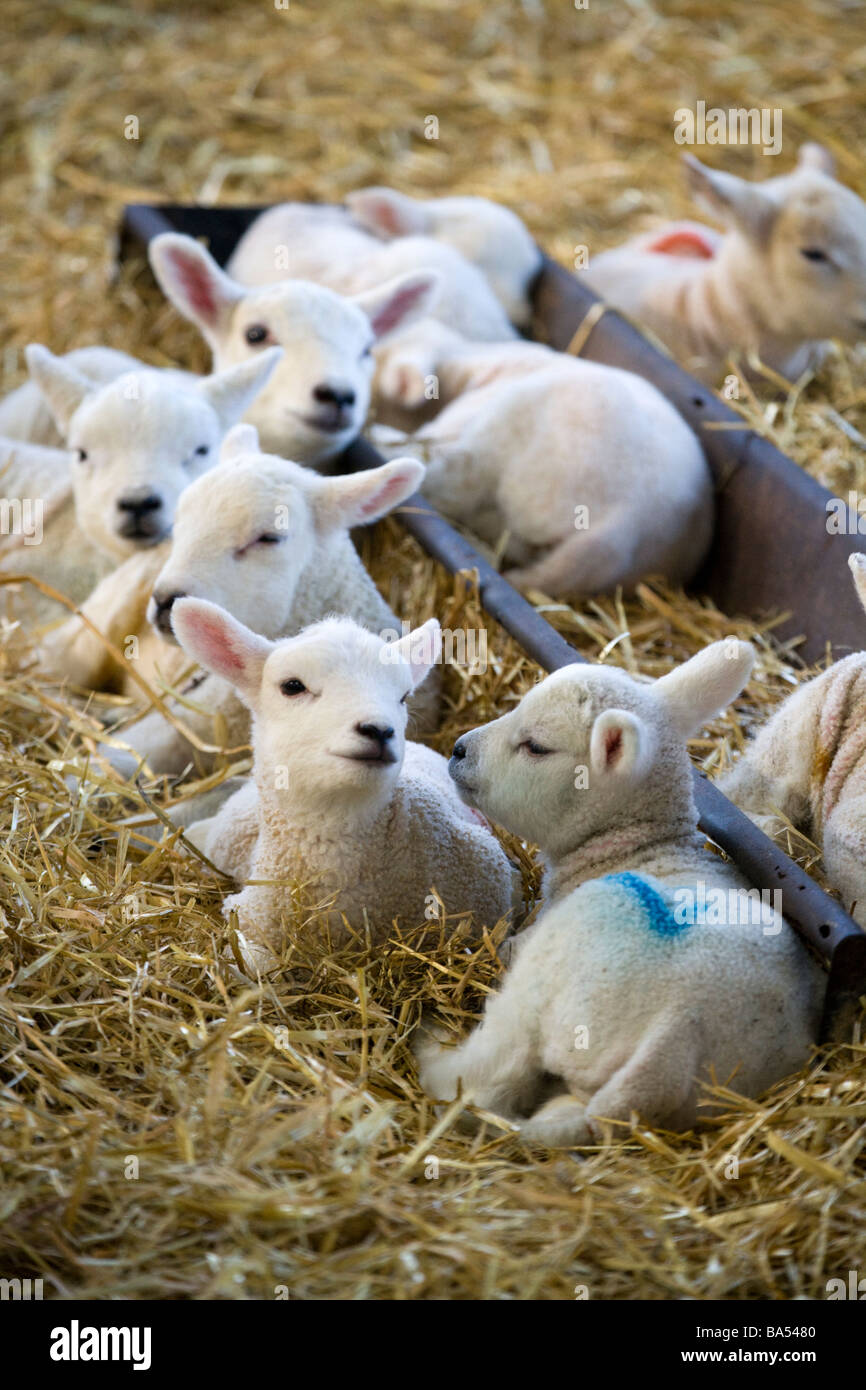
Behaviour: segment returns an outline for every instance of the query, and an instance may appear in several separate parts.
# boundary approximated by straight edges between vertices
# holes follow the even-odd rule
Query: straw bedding
[[[637,1129],[600,1150],[528,1157],[492,1117],[472,1136],[456,1127],[454,1110],[435,1115],[418,1090],[405,1040],[425,1000],[467,1027],[498,976],[497,933],[474,948],[430,925],[371,952],[362,939],[335,951],[299,910],[282,973],[259,986],[240,976],[220,908],[222,882],[203,864],[137,827],[180,793],[157,783],[130,790],[100,771],[75,793],[65,775],[83,763],[108,697],[86,703],[44,683],[28,660],[25,595],[0,593],[3,719],[0,729],[0,1165],[0,1276],[43,1276],[47,1295],[126,1298],[823,1298],[827,1280],[861,1267],[866,1195],[863,1160],[866,1083],[863,1042],[830,1050],[759,1103],[730,1097],[730,1113],[698,1134],[678,1137]],[[515,205],[547,248],[569,264],[576,243],[599,249],[663,216],[687,213],[671,132],[675,105],[782,105],[786,164],[801,137],[825,139],[856,187],[862,36],[855,7],[815,3],[797,17],[773,5],[632,3],[583,11],[552,3],[350,5],[138,4],[133,9],[76,0],[46,8],[5,0],[0,109],[5,145],[0,252],[5,273],[5,390],[21,380],[20,347],[37,339],[57,350],[101,340],[159,362],[205,367],[203,347],[159,298],[139,264],[112,273],[112,234],[123,200],[273,201],[286,197],[333,199],[366,182],[392,182],[413,192],[480,192]],[[719,635],[750,636],[761,649],[757,673],[742,700],[692,744],[697,761],[715,771],[803,674],[794,648],[700,600],[647,584],[633,601],[603,600],[576,612],[535,596],[544,613],[585,654],[654,677]],[[866,481],[866,375],[862,353],[846,351],[794,397],[778,399],[770,382],[742,407],[821,481],[843,490]],[[390,521],[364,541],[364,554],[390,602],[413,622],[434,612],[451,628],[486,625],[471,585],[443,573]],[[509,708],[540,673],[492,623],[487,670],[446,672],[447,713],[435,745],[446,752],[458,733]],[[732,169],[759,174],[770,161],[748,150],[727,151]],[[528,851],[510,840],[532,902],[538,874]],[[791,839],[795,857],[820,874],[815,847]],[[427,114],[440,118],[439,141],[423,139]],[[126,116],[139,116],[139,140],[124,139]]]

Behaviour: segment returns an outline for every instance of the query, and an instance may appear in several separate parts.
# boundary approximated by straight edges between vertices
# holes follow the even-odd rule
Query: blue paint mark
[[[630,897],[640,905],[646,926],[657,935],[668,937],[679,935],[692,923],[688,921],[678,921],[665,900],[646,880],[630,872],[606,875],[602,881],[624,888]]]

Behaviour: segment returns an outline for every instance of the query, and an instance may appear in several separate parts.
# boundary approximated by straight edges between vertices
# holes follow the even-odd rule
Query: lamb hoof
[[[426,405],[427,399],[425,392],[426,384],[424,376],[416,364],[406,360],[395,360],[386,364],[382,370],[379,383],[379,394],[390,403],[409,409],[418,409]]]
[[[238,930],[237,939],[240,956],[249,975],[254,979],[258,976],[264,976],[274,970],[280,964],[277,956],[267,947],[259,943],[253,942]]]
[[[427,1094],[435,1096],[439,1099],[447,1099],[439,1094],[438,1062],[451,1050],[445,1044],[454,1043],[458,1040],[441,1023],[434,1023],[431,1019],[423,1017],[411,1038],[409,1046],[417,1067],[420,1086]]]
[[[142,760],[126,750],[104,743],[98,745],[97,752],[121,777],[128,781],[132,781],[141,770]]]
[[[586,1115],[585,1105],[571,1095],[559,1095],[550,1100],[533,1115],[519,1125],[519,1135],[522,1142],[528,1145],[555,1148],[571,1148],[596,1142],[590,1121]]]

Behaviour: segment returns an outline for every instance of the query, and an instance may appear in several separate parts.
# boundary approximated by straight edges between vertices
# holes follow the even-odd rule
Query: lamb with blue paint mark
[[[857,652],[833,664],[823,673],[797,687],[747,747],[733,769],[720,780],[720,788],[766,832],[784,847],[789,823],[820,846],[828,881],[842,896],[844,907],[866,928],[866,652]],[[866,555],[858,553],[848,557],[860,603],[866,607]]]
[[[519,900],[518,877],[484,819],[462,804],[448,775],[445,759],[425,746],[405,741],[408,699],[438,662],[442,637],[436,619],[390,644],[344,617],[311,625],[294,638],[271,643],[207,601],[181,597],[174,605],[173,622],[178,640],[191,657],[223,680],[230,681],[253,715],[254,779],[226,802],[215,817],[192,825],[187,836],[220,868],[234,876],[241,891],[225,903],[226,914],[236,910],[246,958],[253,967],[270,968],[275,962],[283,920],[292,913],[292,883],[307,886],[323,909],[334,940],[346,939],[346,922],[362,936],[368,929],[374,941],[387,938],[397,920],[403,928],[422,925],[437,894],[447,916],[472,913],[477,925],[495,926]]]
[[[649,1124],[685,1130],[699,1117],[700,1082],[711,1079],[752,1097],[804,1064],[817,1034],[825,979],[790,927],[772,910],[734,922],[717,922],[699,907],[700,892],[744,893],[749,886],[735,868],[708,849],[699,833],[686,740],[743,688],[755,659],[752,647],[732,640],[714,644],[654,684],[640,684],[618,669],[574,665],[560,670],[529,692],[514,711],[458,739],[449,769],[465,800],[522,838],[539,845],[545,862],[545,901],[537,921],[516,939],[514,961],[476,1031],[456,1047],[425,1025],[417,1048],[422,1086],[436,1098],[450,1100],[461,1084],[467,1098],[515,1123],[526,1142],[560,1146],[591,1144],[602,1138],[604,1120],[628,1124],[634,1112]]]

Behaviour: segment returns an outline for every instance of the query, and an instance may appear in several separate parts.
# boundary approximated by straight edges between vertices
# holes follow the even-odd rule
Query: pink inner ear
[[[622,728],[611,728],[605,732],[605,757],[606,765],[610,766],[617,761],[622,750],[623,737]]]
[[[171,252],[170,261],[179,280],[185,297],[191,309],[210,323],[217,318],[218,304],[214,292],[213,279],[207,267],[196,260],[189,258],[182,252]]]
[[[376,335],[381,336],[399,324],[420,298],[427,293],[428,285],[421,283],[398,291],[388,300],[379,309],[371,318],[371,324]]]
[[[366,212],[376,227],[392,236],[401,236],[405,230],[399,209],[387,200],[382,198],[374,198],[369,201]]]
[[[662,234],[645,247],[650,252],[691,258],[714,259],[715,248],[710,239],[693,228],[678,228]]]
[[[375,493],[361,501],[357,514],[362,518],[377,515],[386,510],[393,504],[397,497],[404,495],[406,482],[404,474],[397,474],[382,484]]]
[[[224,625],[220,620],[209,615],[199,615],[195,618],[192,636],[196,650],[195,654],[205,666],[228,677],[238,675],[244,670],[245,662],[243,653],[238,651]]]

